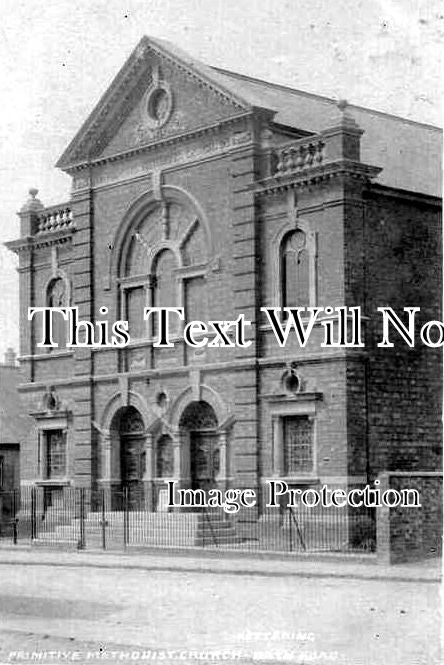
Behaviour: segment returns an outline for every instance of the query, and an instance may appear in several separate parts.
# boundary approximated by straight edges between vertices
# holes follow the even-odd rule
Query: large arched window
[[[49,284],[47,288],[46,301],[46,306],[59,308],[68,306],[68,295],[65,280],[61,277],[55,277]],[[58,349],[62,349],[66,348],[66,338],[67,334],[66,323],[61,314],[53,314],[53,341],[58,345]]]
[[[201,318],[206,311],[206,276],[211,268],[208,259],[209,234],[206,225],[187,202],[180,201],[176,191],[171,198],[164,197],[160,202],[150,201],[149,205],[141,207],[132,221],[125,221],[119,234],[120,239],[116,244],[118,255],[116,272],[121,318],[128,321],[131,340],[139,344],[143,340],[150,340],[157,337],[157,317],[152,316],[147,321],[143,319],[144,308],[157,307],[184,307],[186,319]],[[182,325],[179,319],[173,316],[170,320],[170,331],[173,335]],[[125,236],[122,229],[127,231]]]

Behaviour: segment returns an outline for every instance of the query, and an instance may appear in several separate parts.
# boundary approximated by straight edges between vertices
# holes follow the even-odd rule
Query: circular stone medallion
[[[167,121],[171,114],[172,108],[172,94],[169,87],[166,83],[158,81],[148,92],[147,96],[146,105],[147,118],[149,126],[153,128],[158,128],[164,125]]]

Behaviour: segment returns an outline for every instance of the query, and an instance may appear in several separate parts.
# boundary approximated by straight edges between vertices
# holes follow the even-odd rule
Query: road
[[[239,662],[336,663],[340,665],[434,665],[439,663],[439,585],[435,583],[354,579],[287,577],[125,569],[1,564],[0,569],[0,663],[133,662],[161,661],[165,663]]]

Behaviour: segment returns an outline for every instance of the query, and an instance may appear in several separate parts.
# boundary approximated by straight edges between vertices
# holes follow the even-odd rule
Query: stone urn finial
[[[359,130],[359,126],[353,117],[348,101],[345,99],[339,99],[336,103],[331,112],[329,120],[330,120],[329,124],[332,128],[336,126],[346,128],[352,130]]]
[[[37,197],[38,191],[39,191],[36,187],[32,187],[28,189],[29,193],[29,197],[21,209],[21,212],[26,212],[39,211],[43,209],[44,207],[41,201]]]

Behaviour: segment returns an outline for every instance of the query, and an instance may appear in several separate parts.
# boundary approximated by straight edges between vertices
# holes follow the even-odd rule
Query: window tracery
[[[269,258],[273,280],[273,306],[286,307],[314,307],[317,303],[317,234],[312,231],[308,223],[304,220],[297,218],[297,222],[286,222],[276,234],[272,240]]]
[[[162,198],[133,228],[131,236],[124,239],[118,277],[121,317],[128,321],[131,340],[150,339],[154,334],[155,317],[148,321],[143,320],[143,312],[145,307],[184,307],[186,320],[197,318],[206,318],[206,274],[208,267],[207,232],[192,210],[182,206],[176,201]]]
[[[69,305],[68,292],[67,286],[64,279],[61,277],[57,277],[51,280],[47,288],[46,297],[46,306],[57,308],[65,307]],[[66,324],[62,316],[59,314],[53,316],[53,341],[58,345],[58,349],[66,349]],[[52,351],[51,347],[48,351]]]
[[[297,229],[286,234],[282,241],[281,252],[282,304],[283,307],[308,307],[310,304],[310,294],[309,290],[310,282],[310,269],[306,235],[301,229]]]

